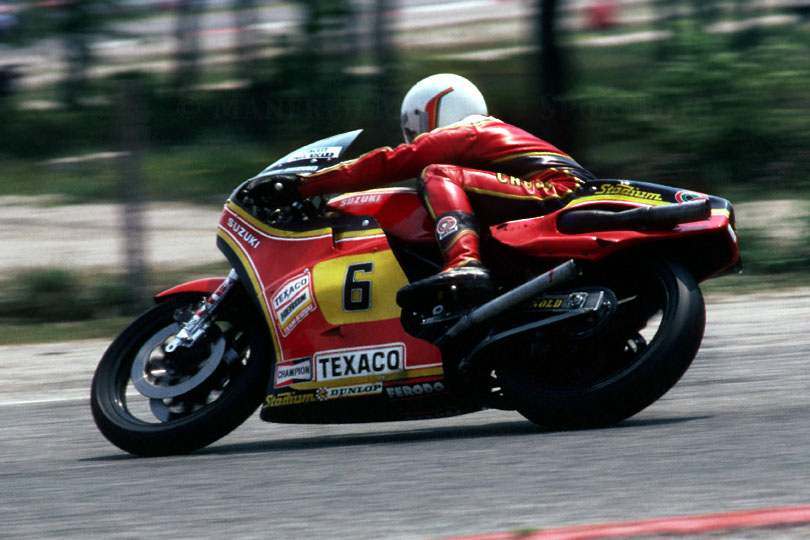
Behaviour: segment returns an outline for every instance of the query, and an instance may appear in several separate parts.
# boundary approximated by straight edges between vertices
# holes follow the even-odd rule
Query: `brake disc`
[[[167,365],[171,362],[164,348],[165,344],[179,332],[181,326],[176,323],[166,327],[153,335],[139,350],[133,362],[131,370],[131,380],[137,391],[146,397],[159,400],[177,397],[187,393],[206,383],[215,372],[222,362],[226,345],[225,337],[220,333],[214,341],[207,345],[207,357],[195,359],[197,371],[190,376],[176,383],[172,374],[167,371]],[[211,331],[215,331],[216,326],[212,326]]]

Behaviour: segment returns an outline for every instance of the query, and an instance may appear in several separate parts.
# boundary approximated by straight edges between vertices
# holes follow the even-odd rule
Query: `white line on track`
[[[68,397],[68,396],[56,398],[51,398],[27,400],[9,401],[0,401],[0,407],[13,406],[38,405],[43,404],[66,403],[70,403],[89,402],[89,391],[88,395],[80,397]]]

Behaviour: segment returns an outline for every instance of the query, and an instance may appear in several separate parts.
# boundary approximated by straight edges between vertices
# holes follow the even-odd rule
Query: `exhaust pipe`
[[[581,275],[581,269],[575,261],[572,259],[499,296],[466,314],[450,328],[435,343],[440,349],[450,345],[472,328],[485,322],[528,301],[549,289],[560,286]]]
[[[665,230],[670,229],[682,223],[706,220],[711,217],[711,206],[709,200],[698,200],[679,204],[672,204],[660,206],[646,206],[618,212],[612,212],[596,210],[572,210],[561,215],[557,221],[557,226],[560,231],[566,234],[577,234],[602,231],[625,230]]]

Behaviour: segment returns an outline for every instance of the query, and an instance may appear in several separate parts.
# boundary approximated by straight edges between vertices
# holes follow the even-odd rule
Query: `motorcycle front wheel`
[[[539,335],[512,346],[508,358],[496,370],[498,383],[519,412],[534,423],[554,429],[581,429],[612,425],[637,413],[656,401],[674,385],[689,367],[699,348],[705,325],[705,311],[702,293],[690,272],[676,261],[655,260],[596,267],[583,284],[610,288],[616,295],[618,305],[609,322],[596,334],[579,340],[564,328]]]
[[[166,299],[144,313],[132,323],[112,342],[99,363],[92,382],[91,409],[97,427],[110,442],[129,453],[142,456],[155,456],[187,453],[202,448],[226,435],[246,420],[258,406],[263,398],[272,359],[272,351],[267,333],[261,331],[260,318],[252,316],[254,310],[241,308],[229,298],[220,308],[214,321],[200,340],[191,348],[180,347],[168,354],[165,347],[197,309],[204,297],[196,294],[183,294]]]

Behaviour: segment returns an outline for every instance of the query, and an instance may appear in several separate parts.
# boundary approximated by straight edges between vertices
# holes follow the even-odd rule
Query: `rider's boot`
[[[478,227],[476,218],[473,214],[465,212],[448,212],[436,217],[436,236],[445,261],[443,269],[437,274],[410,284],[399,290],[397,294],[397,303],[403,308],[417,310],[440,303],[450,302],[457,309],[467,309],[476,307],[491,299],[495,293],[489,272],[480,261]]]

